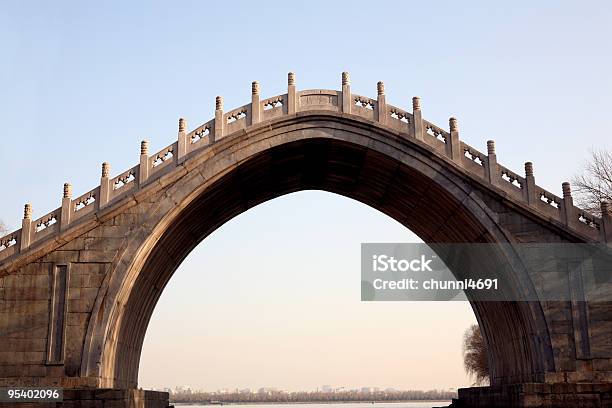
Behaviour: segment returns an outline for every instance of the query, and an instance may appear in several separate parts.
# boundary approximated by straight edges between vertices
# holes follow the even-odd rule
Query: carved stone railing
[[[71,184],[65,183],[62,206],[35,220],[31,220],[32,206],[26,203],[21,229],[0,237],[0,261],[13,257],[77,224],[94,217],[97,211],[112,205],[174,169],[189,156],[210,146],[220,139],[258,123],[305,111],[330,111],[359,117],[394,132],[408,142],[413,141],[442,155],[473,177],[501,191],[509,199],[526,205],[533,211],[546,219],[555,221],[588,240],[612,243],[612,203],[602,203],[602,217],[596,217],[574,206],[569,183],[563,183],[563,198],[558,197],[535,184],[532,162],[525,163],[525,177],[497,163],[494,141],[487,141],[487,155],[459,140],[458,120],[450,118],[448,131],[423,119],[420,98],[412,98],[412,113],[386,103],[384,83],[378,82],[376,99],[351,93],[349,74],[345,72],[342,76],[342,91],[320,89],[296,91],[295,74],[289,72],[287,93],[261,100],[259,82],[252,82],[252,103],[224,113],[222,97],[216,97],[215,118],[187,133],[185,119],[179,119],[178,140],[152,155],[148,154],[148,141],[142,141],[139,164],[113,178],[109,178],[110,166],[103,162],[100,185],[73,200]]]

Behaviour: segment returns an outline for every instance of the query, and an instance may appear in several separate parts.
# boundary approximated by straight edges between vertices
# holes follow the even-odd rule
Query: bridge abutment
[[[612,383],[554,383],[550,384],[540,383],[525,383],[501,386],[459,388],[458,399],[454,400],[451,407],[455,408],[543,408],[612,407]]]
[[[169,408],[169,396],[168,392],[153,391],[138,389],[65,389],[63,392],[63,398],[61,402],[32,402],[6,403],[0,402],[0,408],[13,408],[17,405],[20,408],[39,408],[42,406],[50,408]]]

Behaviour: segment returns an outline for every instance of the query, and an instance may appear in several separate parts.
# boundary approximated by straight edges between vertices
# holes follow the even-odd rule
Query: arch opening
[[[139,388],[160,389],[175,385],[212,391],[219,390],[274,388],[294,391],[315,390],[323,384],[341,385],[347,390],[368,385],[388,389],[447,389],[471,385],[464,371],[461,350],[464,330],[476,322],[469,302],[363,302],[358,298],[361,285],[359,278],[360,247],[362,242],[422,242],[415,235],[391,218],[354,200],[323,191],[301,191],[267,201],[230,220],[207,237],[189,254],[164,288],[147,328],[139,368]]]

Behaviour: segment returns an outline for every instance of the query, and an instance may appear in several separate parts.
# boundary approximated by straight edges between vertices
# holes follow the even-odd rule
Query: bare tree
[[[483,385],[488,383],[489,379],[489,370],[486,344],[480,330],[479,325],[475,324],[467,329],[464,335],[463,346],[464,367],[467,373],[475,379],[474,385]]]
[[[601,215],[601,201],[612,201],[612,152],[605,150],[593,150],[589,159],[584,165],[582,173],[574,177],[573,182],[575,190],[577,194],[577,202],[578,206],[596,215]]]

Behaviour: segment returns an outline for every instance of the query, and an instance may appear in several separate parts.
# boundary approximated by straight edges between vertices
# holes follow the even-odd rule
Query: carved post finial
[[[110,172],[110,164],[107,162],[103,162],[102,165],[102,177],[108,177]]]
[[[32,206],[30,203],[26,203],[24,207],[24,219],[26,220],[30,220],[32,215]]]
[[[388,118],[388,112],[384,87],[382,80],[377,83],[377,100],[374,108],[375,114],[375,120],[381,124],[386,125]]]
[[[32,219],[31,221],[32,213],[32,207],[30,203],[26,203],[24,207],[24,216],[22,222],[22,226],[20,242],[20,250],[23,251],[27,249],[30,244],[30,240],[32,232]]]
[[[533,172],[533,163],[531,162],[526,162],[524,166],[525,166],[525,173],[526,177],[531,177],[534,175]]]
[[[187,124],[185,119],[181,117],[178,122],[177,148],[177,151],[172,153],[177,155],[177,163],[182,163],[185,159],[187,152],[187,137],[186,132]]]
[[[289,72],[288,75],[287,99],[287,113],[291,115],[296,113],[298,105],[298,100],[296,92],[295,80],[295,76],[294,72]]]
[[[457,119],[454,117],[449,117],[449,127],[450,133],[447,142],[450,148],[450,155],[453,160],[460,164],[462,163],[463,157],[463,153],[461,146],[461,142],[459,138],[459,128]]]
[[[423,126],[421,106],[421,101],[420,97],[416,96],[412,98],[413,114],[413,130],[415,139],[422,141],[423,139],[423,135],[425,131]]]
[[[498,172],[498,167],[496,154],[495,149],[495,142],[492,140],[487,140],[487,168],[486,168],[488,175],[488,180],[491,184],[495,185],[499,182],[500,176]]]
[[[573,205],[573,198],[571,192],[571,187],[569,182],[562,182],[563,200],[563,212],[562,212],[565,225],[572,226],[577,221],[576,212]]]
[[[142,140],[141,143],[141,155],[148,155],[148,141],[146,140]],[[179,128],[180,130],[180,125]]]
[[[342,72],[342,85],[350,85],[350,75],[349,73],[345,71],[346,72]]]
[[[259,96],[260,90],[259,81],[252,81],[252,91],[251,110],[249,119],[251,125],[261,122],[261,111],[260,94]]]
[[[487,149],[488,155],[494,155],[495,153],[495,141],[493,140],[488,140],[487,143]]]
[[[72,187],[70,183],[64,183],[63,188],[63,197],[66,198],[71,198],[72,194]]]
[[[604,200],[601,203],[601,210],[602,216],[612,216],[612,204],[610,201]]]
[[[110,172],[110,164],[107,162],[103,162],[102,165],[102,169],[101,176],[104,177],[108,177]]]
[[[60,225],[60,229],[64,230],[70,223],[72,215],[71,207],[72,187],[70,183],[64,183],[63,188],[63,195],[61,208]]]
[[[109,178],[110,166],[108,162],[104,162],[102,165],[102,173],[100,182],[100,186],[99,197],[95,197],[97,198],[99,208],[103,208],[104,206],[108,204],[110,193],[112,190],[111,182]]]
[[[568,197],[572,197],[571,191],[571,187],[569,182],[563,182],[562,185],[563,196],[564,198]]]
[[[145,184],[148,178],[149,170],[150,163],[149,162],[148,152],[149,144],[146,139],[141,141],[140,150],[140,155],[139,174],[138,181],[140,186]]]
[[[210,141],[212,143],[216,140],[221,139],[224,135],[224,125],[223,100],[222,96],[217,96],[215,103],[215,112],[214,129],[212,137]]]
[[[345,71],[346,72],[342,72],[342,112],[350,115],[352,108],[353,104],[352,99],[350,81],[350,77],[349,73]]]
[[[537,202],[538,200],[533,169],[533,162],[525,162],[524,166],[525,172],[525,184],[523,189],[524,193],[524,197],[526,197],[528,205],[531,205]]]

